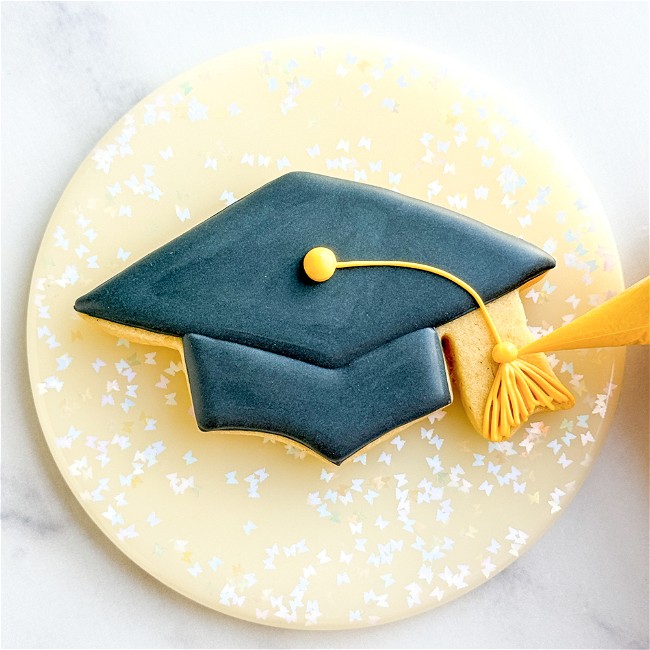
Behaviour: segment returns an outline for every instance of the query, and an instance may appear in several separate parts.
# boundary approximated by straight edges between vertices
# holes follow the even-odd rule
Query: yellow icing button
[[[514,361],[518,355],[518,351],[515,345],[510,342],[501,342],[494,346],[492,353],[492,357],[496,363],[505,363]]]
[[[336,270],[337,264],[337,260],[333,251],[324,247],[315,247],[306,254],[303,261],[303,266],[306,273],[309,278],[316,282],[324,282],[331,278]]]

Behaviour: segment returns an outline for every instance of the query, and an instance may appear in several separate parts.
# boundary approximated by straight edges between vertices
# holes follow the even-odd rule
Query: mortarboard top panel
[[[476,303],[464,290],[443,278],[424,273],[392,268],[360,268],[338,273],[325,284],[314,285],[302,272],[301,261],[310,248],[323,245],[335,251],[339,259],[390,259],[415,261],[442,268],[464,280],[489,303],[554,267],[554,259],[533,245],[450,211],[384,189],[304,172],[295,172],[279,177],[157,250],[76,301],[75,310],[113,322],[180,337],[190,333],[249,346],[327,368],[338,368],[390,341],[420,329],[439,326],[475,309]]]

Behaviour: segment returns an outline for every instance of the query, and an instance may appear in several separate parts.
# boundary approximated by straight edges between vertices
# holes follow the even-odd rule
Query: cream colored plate
[[[35,264],[27,324],[30,372],[36,405],[46,438],[59,469],[92,520],[130,558],[156,578],[198,602],[231,615],[276,626],[332,628],[360,626],[402,618],[442,604],[488,580],[529,548],[571,500],[603,442],[616,399],[623,358],[622,351],[568,352],[552,357],[557,372],[578,398],[573,411],[537,416],[508,443],[489,444],[471,431],[458,405],[413,424],[340,469],[263,437],[200,433],[194,423],[186,384],[177,352],[120,341],[81,321],[72,308],[75,298],[147,253],[280,174],[290,170],[307,170],[378,185],[460,211],[544,247],[558,259],[558,268],[523,298],[533,332],[541,333],[579,315],[623,288],[617,254],[598,200],[570,154],[525,110],[493,85],[436,55],[369,42],[298,40],[263,45],[223,55],[167,83],[136,106],[105,135],[71,180],[52,217]]]

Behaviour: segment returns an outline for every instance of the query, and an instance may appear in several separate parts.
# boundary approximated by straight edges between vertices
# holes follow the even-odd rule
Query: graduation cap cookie
[[[255,191],[145,257],[76,301],[74,309],[122,338],[179,349],[183,357],[197,422],[202,430],[244,430],[278,434],[338,464],[388,432],[452,403],[451,376],[473,426],[489,440],[505,439],[536,410],[571,407],[574,400],[553,373],[543,354],[535,353],[519,359],[517,350],[532,341],[518,292],[555,266],[553,258],[533,245],[448,210],[368,185],[303,172],[286,174]]]

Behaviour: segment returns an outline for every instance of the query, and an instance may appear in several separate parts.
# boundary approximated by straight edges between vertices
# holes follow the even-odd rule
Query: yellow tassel
[[[475,300],[496,343],[492,351],[492,359],[499,364],[493,385],[488,396],[481,433],[487,440],[500,441],[510,437],[513,431],[540,407],[551,411],[573,406],[574,398],[555,376],[541,369],[520,356],[515,344],[503,341],[480,295],[467,283],[445,270],[419,263],[393,260],[389,261],[372,260],[339,262],[331,250],[319,246],[309,251],[303,261],[303,267],[308,276],[317,283],[330,279],[337,269],[360,267],[396,267],[425,271],[446,278],[468,292]]]
[[[509,438],[514,430],[522,424],[540,407],[551,411],[572,406],[575,399],[556,377],[542,370],[522,357],[500,363],[492,387],[488,396],[483,422],[482,435],[489,440],[497,442]]]

